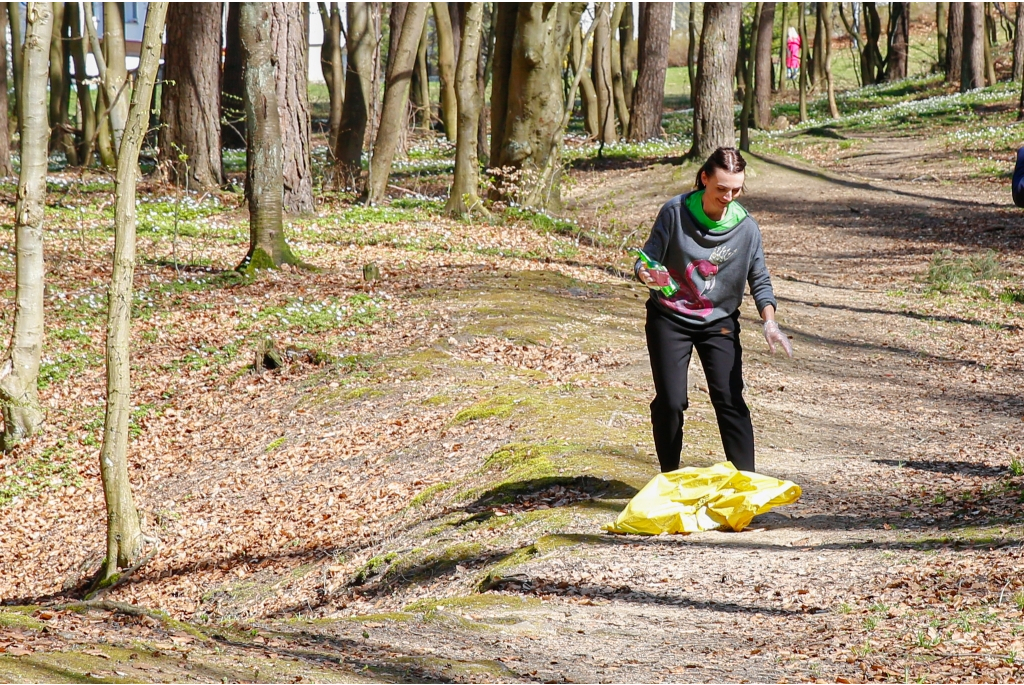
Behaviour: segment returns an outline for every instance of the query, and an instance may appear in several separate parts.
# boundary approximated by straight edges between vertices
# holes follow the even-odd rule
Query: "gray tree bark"
[[[100,578],[100,586],[114,581],[119,568],[128,568],[135,564],[141,555],[144,539],[139,515],[133,501],[127,463],[127,445],[131,409],[130,352],[131,314],[136,234],[136,183],[139,176],[138,158],[148,126],[152,97],[161,51],[161,42],[168,2],[151,2],[148,6],[139,64],[119,150],[115,189],[115,240],[113,266],[109,291],[106,342],[106,383],[107,397],[100,465],[107,511],[107,554]]]
[[[771,123],[772,65],[772,49],[775,8],[776,2],[763,2],[758,27],[758,32],[754,57],[754,126],[759,129],[767,129]]]
[[[432,109],[429,88],[429,77],[427,60],[428,38],[428,29],[427,22],[424,22],[424,26],[417,52],[416,62],[412,76],[410,97],[415,111],[415,119],[417,127],[424,130],[430,130],[432,119]]]
[[[570,52],[571,65],[580,64],[582,70],[580,82],[580,96],[581,106],[584,122],[584,129],[588,135],[593,138],[597,136],[599,128],[598,121],[598,108],[596,91],[588,69],[586,67],[585,47],[582,42],[582,28],[578,24],[574,29]]]
[[[164,79],[161,104],[159,139],[159,159],[165,168],[168,181],[201,192],[219,187],[223,182],[221,151],[221,37],[222,7],[220,3],[204,2],[176,2],[169,5],[167,16]]]
[[[385,198],[387,185],[401,130],[404,124],[408,103],[409,86],[424,22],[428,11],[428,2],[415,2],[408,5],[394,54],[390,56],[380,125],[373,149],[367,192],[367,204],[381,203]],[[473,61],[473,87],[475,91],[475,55]],[[475,128],[469,136],[475,143],[476,135]]]
[[[106,73],[102,84],[109,113],[109,118],[112,134],[112,146],[115,157],[118,153],[127,118],[130,93],[127,82],[126,52],[124,31],[123,2],[104,2],[104,31],[103,48],[106,65]]]
[[[236,2],[229,2],[225,27],[225,49],[221,97],[222,127],[222,144],[228,148],[245,148],[246,142],[244,100],[244,90],[243,57],[239,33],[239,20],[240,4]]]
[[[438,54],[438,69],[440,80],[440,103],[441,117],[447,139],[451,142],[457,142],[458,123],[457,100],[455,89],[455,72],[456,68],[455,55],[455,45],[450,15],[448,10],[447,3],[441,2],[432,3],[434,12]]]
[[[639,142],[660,137],[664,97],[664,86],[668,60],[672,7],[672,3],[646,2],[641,5],[640,16],[640,33],[638,45],[638,70],[630,115],[629,141]],[[734,54],[736,42],[734,35],[733,42]]]
[[[906,78],[908,67],[910,2],[894,2],[889,5],[890,13],[885,77],[886,81],[894,81]]]
[[[701,38],[701,53],[696,80],[693,144],[689,155],[695,160],[703,161],[719,147],[735,147],[735,137],[732,78],[735,71],[738,37],[742,7],[740,2],[705,3],[703,28]]]
[[[823,67],[826,84],[826,91],[830,115],[833,118],[837,118],[839,114],[835,96],[834,80],[832,69],[832,42],[833,36],[832,3],[823,3],[822,11],[824,40],[825,40],[823,62]]]
[[[10,152],[9,107],[8,101],[7,58],[7,13],[4,7],[0,11],[0,31],[0,177],[6,178],[14,175]]]
[[[936,9],[937,51],[937,64],[943,69],[947,62],[948,42],[948,17],[950,2],[936,2]]]
[[[356,187],[361,173],[361,159],[364,140],[373,100],[376,96],[374,90],[374,57],[376,38],[371,29],[369,2],[348,2],[346,6],[347,29],[346,48],[348,59],[345,81],[345,95],[341,120],[335,150],[336,172],[335,181],[337,188]]]
[[[479,164],[477,130],[482,100],[477,81],[478,60],[481,38],[483,2],[470,3],[464,17],[456,77],[459,118],[459,126],[453,184],[444,211],[453,216],[463,216],[470,213],[486,214],[478,193],[479,179]]]
[[[593,36],[593,54],[591,66],[591,77],[595,88],[597,101],[597,117],[598,123],[597,140],[602,143],[611,143],[616,142],[615,117],[611,67],[611,26],[610,21],[611,3],[598,3],[594,6],[598,9],[595,19],[596,26]]]
[[[492,91],[492,166],[507,169],[521,176],[514,186],[500,180],[498,197],[515,197],[522,205],[544,209],[554,209],[560,206],[561,150],[565,102],[562,90],[561,71],[570,43],[572,32],[584,8],[584,3],[503,3],[498,5],[498,23]],[[513,20],[515,28],[507,29]]]
[[[305,3],[276,2],[268,3],[272,12],[271,36],[276,64],[276,84],[283,151],[283,210],[292,215],[315,214],[315,202],[313,194],[311,148],[311,120],[308,102],[308,29]]]
[[[328,147],[333,150],[336,144],[338,131],[340,124],[344,99],[344,64],[342,48],[343,38],[340,5],[334,2],[317,2],[324,30],[324,40],[321,50],[321,66],[329,93],[330,107],[328,138]]]
[[[634,83],[634,73],[636,66],[636,60],[637,46],[632,2],[624,2],[621,20],[619,24],[619,35],[620,63],[623,76],[623,99],[626,106],[628,116],[628,108],[632,102]],[[628,123],[622,129],[623,135],[628,135]]]
[[[798,3],[798,29],[801,44],[800,49],[799,88],[799,121],[802,122],[806,121],[808,117],[807,108],[807,96],[809,75],[808,60],[808,55],[806,13],[805,3]]]
[[[1020,81],[1024,80],[1024,5],[1018,2],[1016,6],[1012,72],[1012,80],[1016,81]]]
[[[272,269],[287,264],[298,264],[299,260],[293,255],[285,239],[283,222],[284,170],[282,131],[279,111],[276,43],[273,37],[274,9],[272,3],[246,2],[240,6],[239,28],[245,63],[245,90],[246,126],[248,139],[247,156],[247,188],[250,225],[250,244],[248,253],[238,268],[242,273],[252,273],[257,269]]]
[[[615,40],[616,32],[620,37],[622,33],[621,25],[626,15],[626,9],[633,6],[628,2],[616,2],[614,13],[611,20],[612,39],[611,44],[611,58],[610,62],[611,72],[612,91],[615,107],[615,113],[620,125],[623,136],[627,135],[629,130],[629,102],[625,98],[627,80],[623,65],[623,48],[621,40]]]
[[[50,93],[49,103],[51,136],[49,149],[62,151],[69,165],[78,166],[77,151],[69,121],[70,83],[70,56],[64,46],[70,39],[70,28],[65,11],[66,3],[50,3],[54,16],[50,48],[50,63],[49,67]]]
[[[701,3],[690,3],[688,19],[687,70],[692,105],[695,90],[696,78],[696,72],[699,59],[698,53],[699,47],[699,39],[697,27],[696,8],[698,4],[704,5]],[[641,8],[640,17],[640,29],[641,35],[644,31],[643,26],[644,11]],[[639,63],[639,52],[638,54],[638,65]]]
[[[14,84],[14,95],[13,110],[15,117],[19,116],[22,90],[23,60],[23,43],[20,14],[20,2],[8,2],[6,5],[9,29],[11,33],[11,57],[12,77]]]
[[[100,85],[97,99],[96,110],[107,114],[97,119],[97,148],[101,162],[104,166],[112,168],[116,167],[116,156],[114,147],[111,120],[111,113],[108,108],[108,101],[106,91],[106,83],[108,78],[106,64],[106,46],[101,44],[96,33],[96,23],[92,9],[92,3],[84,2],[83,6],[85,13],[85,25],[90,47],[98,68],[100,79]]]
[[[0,447],[7,452],[35,433],[44,418],[38,400],[38,375],[41,359],[44,325],[44,290],[43,229],[49,134],[47,111],[47,75],[54,16],[49,3],[34,3],[28,7],[23,55],[23,89],[20,101],[21,166],[15,215],[15,302],[13,332],[8,350],[0,363],[0,409],[5,423]]]
[[[961,92],[983,87],[985,83],[985,76],[984,43],[986,39],[984,25],[984,3],[964,3],[962,63],[961,70]]]
[[[78,148],[78,160],[84,166],[92,166],[93,157],[96,135],[96,114],[86,71],[86,56],[89,51],[88,33],[84,30],[83,22],[78,3],[69,3],[66,10],[72,20],[72,38],[69,47],[75,66],[76,91],[79,105],[81,137]]]
[[[740,141],[740,150],[749,152],[750,146],[749,131],[754,108],[754,92],[755,66],[757,51],[757,42],[759,38],[759,26],[763,9],[763,3],[759,2],[755,4],[755,10],[750,30],[746,63],[743,67],[744,83],[742,109],[740,119],[741,132]]]
[[[947,40],[946,83],[955,83],[961,81],[961,74],[963,54],[963,36],[964,2],[951,2],[949,6]]]

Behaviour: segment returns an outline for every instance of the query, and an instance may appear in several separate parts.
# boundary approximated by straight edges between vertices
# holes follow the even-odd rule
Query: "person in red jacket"
[[[800,66],[801,38],[794,27],[789,27],[788,30],[786,63],[787,71],[787,78],[790,80],[796,80]]]

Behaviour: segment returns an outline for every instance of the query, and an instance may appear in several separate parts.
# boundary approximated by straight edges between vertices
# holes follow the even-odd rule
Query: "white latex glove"
[[[788,338],[780,329],[775,320],[766,320],[763,325],[763,333],[766,341],[772,354],[775,353],[777,344],[781,346],[788,356],[792,359],[792,347]]]

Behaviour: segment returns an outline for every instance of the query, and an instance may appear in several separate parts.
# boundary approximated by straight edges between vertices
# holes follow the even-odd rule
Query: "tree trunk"
[[[574,29],[570,53],[571,65],[581,64],[582,72],[580,83],[580,94],[581,106],[584,122],[584,129],[589,137],[596,138],[599,130],[598,119],[598,108],[596,91],[593,82],[590,77],[589,71],[586,67],[586,60],[584,51],[587,47],[582,45],[582,27],[578,24]],[[574,102],[569,104],[574,106]]]
[[[741,124],[741,135],[740,150],[749,151],[750,147],[749,130],[753,113],[754,102],[755,56],[758,52],[757,43],[760,33],[759,25],[762,17],[763,3],[758,2],[755,7],[755,13],[751,24],[748,43],[747,58],[745,68],[745,87],[743,93],[743,102],[740,120]]]
[[[151,2],[148,6],[139,64],[119,150],[115,189],[115,240],[113,266],[108,297],[106,344],[107,397],[100,465],[107,510],[107,553],[100,579],[100,586],[114,581],[118,569],[132,567],[140,557],[144,540],[140,518],[133,501],[127,463],[127,445],[131,412],[130,347],[132,292],[135,259],[136,225],[136,188],[139,153],[148,128],[152,97],[161,51],[161,38],[164,28],[168,2]]]
[[[597,99],[598,141],[605,144],[616,142],[615,119],[611,69],[611,26],[610,21],[611,3],[600,3],[596,6],[599,10],[595,18],[596,26],[593,36],[593,54],[591,66],[591,77],[594,84]]]
[[[479,51],[477,79],[477,84],[481,106],[477,119],[477,154],[480,165],[488,166],[488,132],[489,112],[486,98],[487,86],[490,76],[495,30],[493,5],[485,2],[484,6],[481,33],[481,45]]]
[[[219,187],[222,183],[220,94],[221,90],[221,37],[222,7],[220,3],[204,2],[173,2],[168,7],[159,137],[159,160],[164,166],[167,180],[180,186],[203,192]]]
[[[698,49],[699,47],[697,29],[696,10],[697,3],[690,3],[688,19],[687,72],[692,106],[698,60]],[[640,33],[643,36],[643,26],[641,18]],[[642,8],[639,16],[645,16]],[[639,48],[638,46],[638,66],[639,64]]]
[[[983,41],[983,59],[985,71],[985,84],[989,86],[994,85],[997,81],[994,64],[993,51],[997,40],[997,36],[994,18],[991,15],[991,7],[993,3],[982,3],[985,10],[985,20],[988,30],[986,35],[987,39]]]
[[[955,83],[961,81],[961,76],[963,48],[963,36],[964,2],[950,2],[948,17],[946,76],[946,83]]]
[[[864,18],[866,38],[861,55],[862,79],[865,85],[877,83],[881,81],[883,62],[878,44],[881,37],[881,20],[875,3],[864,2]]]
[[[246,146],[244,91],[244,61],[239,32],[239,22],[240,4],[236,2],[228,2],[227,20],[225,24],[225,53],[224,57],[221,100],[222,122],[222,144],[227,148],[239,149]]]
[[[398,43],[402,34],[405,17],[408,7],[408,2],[392,2],[389,14],[389,35],[387,60],[385,70],[385,83],[390,82],[398,50]],[[400,118],[395,141],[395,148],[396,154],[404,154],[406,147],[406,136],[409,120],[408,111]],[[410,86],[415,64],[415,53],[413,66],[410,70]],[[408,102],[411,98],[407,98],[407,111],[408,109]],[[417,53],[419,43],[417,43]]]
[[[719,147],[735,147],[735,135],[732,78],[734,71],[742,7],[740,2],[705,3],[703,28],[701,39],[701,56],[698,67],[694,112],[693,145],[689,157],[702,162]]]
[[[1017,2],[1016,6],[1012,73],[1012,80],[1016,81],[1020,81],[1024,80],[1024,3]]]
[[[441,117],[447,139],[451,142],[457,142],[457,102],[455,88],[455,47],[450,15],[446,3],[433,2],[438,50],[438,67],[440,79],[440,101]]]
[[[798,3],[798,18],[799,26],[798,30],[801,42],[800,50],[799,87],[799,120],[802,124],[808,117],[807,108],[808,73],[806,57],[808,52],[806,24],[806,12],[805,3]]]
[[[456,2],[446,2],[446,4],[452,29],[452,37],[454,49],[454,68],[457,68],[460,53],[463,22],[463,7],[464,3]]]
[[[393,55],[389,55],[389,64],[380,125],[373,149],[367,193],[367,204],[377,204],[384,200],[393,160],[407,109],[409,85],[422,30],[428,11],[428,2],[409,3]],[[473,89],[476,90],[475,73],[476,59],[473,55]],[[475,128],[469,135],[474,145],[476,140]]]
[[[96,22],[93,14],[92,3],[86,2],[82,4],[85,14],[85,26],[90,48],[98,69],[100,82],[97,96],[96,111],[101,114],[97,114],[97,148],[101,162],[106,168],[116,168],[116,156],[114,151],[112,129],[111,122],[104,85],[107,79],[107,73],[105,56],[106,48],[100,44],[96,31]]]
[[[69,47],[75,68],[76,91],[80,112],[80,123],[81,137],[77,151],[79,163],[85,166],[92,166],[96,133],[96,114],[86,71],[88,48],[88,33],[84,30],[83,19],[80,12],[78,3],[68,3],[66,11],[72,20],[72,38]]]
[[[754,126],[759,129],[767,129],[771,122],[771,100],[773,73],[772,65],[774,16],[776,2],[763,2],[761,11],[756,42],[756,49],[754,57]]]
[[[612,35],[610,61],[612,85],[612,90],[616,116],[620,122],[621,130],[624,135],[628,133],[629,127],[629,106],[625,98],[625,78],[623,67],[621,43],[614,39],[617,30],[621,35],[620,26],[622,22],[626,7],[631,7],[631,3],[625,2],[616,2],[611,24]]]
[[[104,2],[104,31],[103,48],[106,65],[106,76],[103,81],[112,134],[112,146],[115,157],[118,154],[129,107],[129,99],[123,15],[123,2]]]
[[[321,49],[321,66],[329,94],[330,108],[328,136],[328,145],[331,150],[335,148],[344,99],[344,63],[342,49],[343,38],[340,5],[333,2],[317,2],[324,30],[324,39]]]
[[[831,118],[839,118],[839,113],[835,96],[834,82],[832,70],[832,40],[833,36],[832,9],[832,3],[823,3],[822,11],[823,15],[823,29],[825,45],[823,64],[829,110]]]
[[[453,185],[444,211],[453,216],[462,216],[469,213],[486,214],[478,194],[479,176],[478,142],[476,134],[481,105],[481,96],[477,82],[478,58],[480,47],[483,3],[470,3],[464,18],[459,60],[456,77],[459,115],[459,129]]]
[[[0,11],[0,177],[4,178],[13,177],[14,173],[11,161],[10,146],[11,142],[10,138],[7,67],[7,11]]]
[[[22,96],[23,80],[23,44],[21,23],[20,2],[10,2],[6,4],[9,28],[11,35],[11,56],[12,78],[14,85],[14,95],[13,110],[16,120],[20,113],[20,104]]]
[[[544,209],[557,209],[560,205],[561,148],[565,105],[561,78],[562,66],[569,48],[572,32],[584,8],[584,3],[503,3],[498,6],[498,25],[492,91],[492,149],[491,166],[500,168],[506,167],[522,175],[515,187],[502,183],[497,192],[505,197],[514,197],[521,205]],[[503,29],[509,25],[510,12],[515,22],[513,30],[503,36]]]
[[[640,33],[638,47],[638,71],[630,115],[629,141],[639,142],[660,137],[663,108],[665,75],[667,70],[672,8],[671,3],[648,2],[641,5]],[[705,5],[705,13],[710,11],[710,5]],[[735,60],[735,42],[733,42],[734,56]],[[699,72],[698,68],[697,79],[699,83]],[[700,55],[702,63],[704,53]],[[704,47],[702,38],[702,52]]]
[[[636,65],[636,37],[634,31],[633,2],[623,2],[622,17],[619,24],[620,63],[623,76],[623,100],[627,107],[632,103],[632,95],[634,87],[634,79],[633,75]],[[628,125],[624,125],[622,130],[625,135],[628,131]]]
[[[371,101],[375,96],[373,88],[373,71],[376,37],[371,30],[369,2],[348,2],[346,14],[347,26],[346,47],[348,58],[345,81],[345,95],[342,116],[335,151],[335,158],[337,166],[335,183],[338,188],[356,187],[361,171],[361,158],[367,125],[371,111]]]
[[[947,42],[948,30],[948,17],[950,2],[936,2],[936,9],[937,50],[937,66],[944,67],[947,63],[948,41]]]
[[[429,77],[427,61],[428,35],[428,29],[427,22],[425,22],[417,52],[416,61],[411,82],[411,101],[415,110],[415,118],[418,129],[429,130],[431,126],[431,105],[429,89]]]
[[[240,7],[239,29],[245,62],[245,101],[248,142],[247,151],[247,189],[250,220],[250,244],[248,253],[237,269],[249,274],[258,269],[273,269],[285,264],[298,264],[299,260],[293,255],[286,241],[283,226],[284,165],[283,154],[283,136],[278,99],[278,67],[277,42],[273,39],[274,3],[244,2]]]
[[[277,2],[268,4],[272,13],[271,26],[274,55],[276,59],[276,83],[283,154],[283,210],[292,215],[311,214],[315,212],[312,182],[311,141],[311,121],[308,100],[308,30],[306,24],[306,7],[304,3]]]
[[[779,60],[779,73],[777,91],[784,91],[787,78],[785,78],[786,70],[786,56],[787,52],[786,45],[788,28],[787,21],[787,8],[788,3],[783,2],[782,5],[780,37]]]
[[[44,318],[44,289],[43,228],[49,134],[47,111],[47,83],[48,59],[54,19],[50,3],[34,3],[28,8],[23,53],[23,86],[20,117],[21,161],[15,217],[16,282],[13,332],[9,348],[0,365],[0,407],[5,422],[0,448],[7,452],[35,433],[44,418],[38,400],[38,378],[43,342]]]
[[[888,33],[888,47],[886,60],[885,81],[890,82],[906,78],[908,69],[910,2],[895,2],[890,4],[890,11]]]
[[[70,56],[63,46],[70,40],[70,28],[65,11],[66,3],[52,3],[53,18],[53,31],[51,36],[49,73],[50,85],[49,117],[51,130],[50,147],[51,151],[58,150],[64,153],[69,166],[77,166],[78,162],[74,138],[69,122],[70,84]]]
[[[964,92],[984,86],[984,71],[985,67],[984,52],[985,32],[983,3],[972,2],[964,4],[962,61],[961,74],[961,86],[960,91]]]

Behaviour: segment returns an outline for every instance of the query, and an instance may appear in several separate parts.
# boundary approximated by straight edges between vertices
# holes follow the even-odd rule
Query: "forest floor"
[[[102,299],[110,242],[97,196],[53,187],[54,213],[66,228],[52,235],[48,273],[47,431],[0,463],[0,681],[417,681],[421,682],[1024,681],[1024,294],[1024,223],[1010,203],[1006,177],[948,163],[930,138],[902,131],[872,134],[857,128],[802,131],[774,139],[769,156],[752,157],[743,203],[761,224],[783,329],[793,337],[794,359],[768,355],[751,302],[741,309],[747,390],[758,440],[758,470],[802,485],[801,500],[755,519],[744,532],[648,537],[608,535],[601,529],[657,471],[647,411],[652,394],[643,330],[645,289],[630,280],[622,245],[640,244],[662,202],[691,186],[694,166],[656,158],[578,164],[567,183],[565,215],[577,223],[522,213],[514,220],[466,224],[449,221],[411,200],[378,210],[325,205],[319,217],[290,226],[291,242],[319,272],[284,271],[244,282],[228,271],[245,251],[244,217],[224,198],[214,210],[171,198],[141,206],[131,473],[138,502],[162,546],[153,560],[103,599],[150,608],[138,617],[112,606],[72,604],[103,549],[103,502],[95,460],[102,417]],[[704,466],[723,459],[702,371],[693,363],[683,463]],[[285,369],[252,372],[252,349],[267,336],[290,348]],[[368,285],[360,273],[366,262],[379,264],[383,279]],[[12,288],[11,258],[4,256],[4,288]]]

